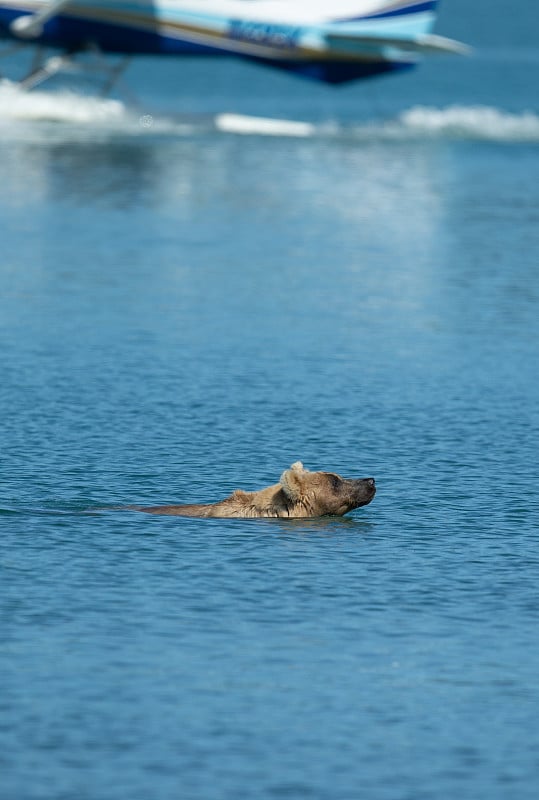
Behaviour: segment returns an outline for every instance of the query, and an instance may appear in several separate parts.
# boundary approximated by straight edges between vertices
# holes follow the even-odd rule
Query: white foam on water
[[[157,117],[135,111],[119,100],[79,94],[68,90],[52,92],[38,90],[29,92],[8,81],[1,81],[0,86],[0,127],[5,135],[39,138],[44,135],[43,126],[48,124],[46,138],[94,138],[98,136],[129,136],[169,134],[182,136],[196,131],[196,126],[176,120]],[[49,126],[54,122],[54,130]]]
[[[266,136],[338,138],[351,135],[361,140],[393,140],[458,139],[481,140],[504,142],[539,142],[539,115],[531,111],[514,113],[486,106],[453,106],[439,109],[425,106],[416,106],[402,112],[395,118],[384,122],[376,121],[363,123],[349,127],[333,123],[316,123],[225,113],[215,116],[215,127],[222,132],[244,135],[262,135]]]
[[[417,106],[401,113],[397,119],[384,125],[384,134],[398,138],[454,138],[508,142],[539,142],[539,115],[531,111],[512,113],[495,108],[484,106],[453,106],[439,109],[431,107]]]
[[[313,123],[283,119],[278,119],[227,113],[220,113],[215,118],[215,125],[218,130],[229,133],[248,135],[259,135],[283,137],[295,137],[306,138],[315,135],[318,131],[317,126]]]
[[[5,81],[0,84],[0,118],[3,122],[8,121],[49,121],[90,125],[114,124],[124,120],[126,116],[126,108],[121,102],[116,100],[79,95],[75,93],[66,91],[57,93],[38,91],[28,92],[11,83]]]
[[[200,120],[141,114],[118,100],[78,94],[71,91],[48,92],[39,90],[28,92],[7,81],[0,81],[0,128],[4,137],[58,138],[112,136],[185,136],[207,133],[212,130],[228,134],[261,136],[332,139],[351,138],[361,141],[412,141],[456,139],[502,142],[539,142],[539,115],[532,111],[514,113],[487,106],[453,106],[442,108],[423,106],[411,107],[392,119],[384,121],[375,120],[349,125],[326,122],[317,123],[230,113],[219,113],[212,119],[201,115]],[[45,134],[43,124],[48,126]]]

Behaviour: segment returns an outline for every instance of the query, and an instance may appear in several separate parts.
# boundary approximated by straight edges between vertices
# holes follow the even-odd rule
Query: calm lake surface
[[[0,86],[1,277],[0,310],[0,746],[0,800],[475,800],[533,800],[539,787],[539,258],[539,140],[537,8],[522,0],[507,14],[506,4],[457,2],[444,5],[436,31],[477,45],[473,58],[434,60],[415,73],[335,91],[235,62],[147,61],[133,64],[124,79],[139,103],[83,97],[51,85],[30,96]],[[189,520],[113,510],[119,504],[216,501],[235,488],[258,489],[275,481],[298,458],[308,467],[378,480],[374,503],[344,518],[297,521]]]

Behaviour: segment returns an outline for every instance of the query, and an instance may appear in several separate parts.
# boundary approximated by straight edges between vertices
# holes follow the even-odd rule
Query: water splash
[[[430,107],[418,106],[403,112],[395,123],[389,123],[387,127],[389,132],[395,131],[397,135],[406,133],[419,137],[442,138],[460,138],[482,140],[517,142],[522,141],[539,141],[539,115],[529,111],[516,114],[485,106],[456,106],[440,109]]]
[[[115,99],[78,94],[68,90],[55,92],[37,91],[28,92],[9,82],[4,81],[0,83],[0,127],[5,137],[39,139],[46,136],[47,140],[56,139],[88,139],[148,135],[153,136],[161,134],[179,136],[193,132],[193,126],[184,121],[154,116],[138,111]]]
[[[228,113],[216,115],[215,122],[217,129],[224,132],[241,134],[275,136],[308,138],[317,135],[320,127],[312,123],[282,119],[277,119]]]
[[[334,138],[356,138],[360,141],[409,141],[430,139],[445,140],[461,139],[474,141],[523,142],[539,142],[539,115],[532,112],[512,113],[495,108],[483,106],[454,106],[440,109],[423,106],[416,106],[402,112],[394,118],[384,121],[369,121],[347,126],[336,123],[312,123],[281,119],[272,119],[233,114],[221,114],[216,117],[215,123],[218,130],[229,133],[272,136]]]
[[[127,113],[124,104],[117,100],[80,95],[67,91],[57,93],[36,91],[26,92],[10,82],[4,81],[0,84],[0,118],[3,122],[10,121],[39,121],[73,123],[91,126],[115,125],[124,121]]]
[[[228,135],[240,135],[329,139],[365,142],[388,141],[460,140],[506,142],[539,142],[539,115],[531,110],[515,113],[487,106],[453,106],[442,108],[414,106],[387,120],[374,120],[348,124],[280,119],[231,113],[187,117],[141,113],[117,100],[77,94],[69,91],[57,92],[36,91],[24,92],[14,84],[4,81],[0,85],[0,125],[4,136],[23,134],[38,139],[44,136],[43,126],[55,124],[56,136],[71,138],[129,136],[165,136],[178,137],[216,132]],[[46,133],[48,140],[52,134],[49,126]]]

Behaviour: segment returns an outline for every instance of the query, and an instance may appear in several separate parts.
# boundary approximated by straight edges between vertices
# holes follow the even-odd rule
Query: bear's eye
[[[336,475],[332,475],[331,478],[331,484],[333,489],[337,491],[340,487],[342,482],[340,478]]]

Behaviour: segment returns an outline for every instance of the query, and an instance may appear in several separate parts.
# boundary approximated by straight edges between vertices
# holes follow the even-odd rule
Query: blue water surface
[[[140,103],[99,100],[45,87],[31,96],[0,86],[0,276],[0,443],[0,800],[455,800],[533,800],[539,787],[539,481],[538,66],[535,4],[520,1],[505,22],[502,3],[459,3],[443,3],[438,32],[467,39],[478,48],[471,59],[439,59],[410,74],[334,91],[236,62],[187,63],[148,61],[133,64],[125,78]],[[256,489],[277,482],[282,471],[299,458],[309,467],[378,480],[374,503],[345,517],[310,520],[205,520],[153,516],[117,509],[121,504],[213,501],[237,488]],[[269,134],[258,116],[281,121]]]

